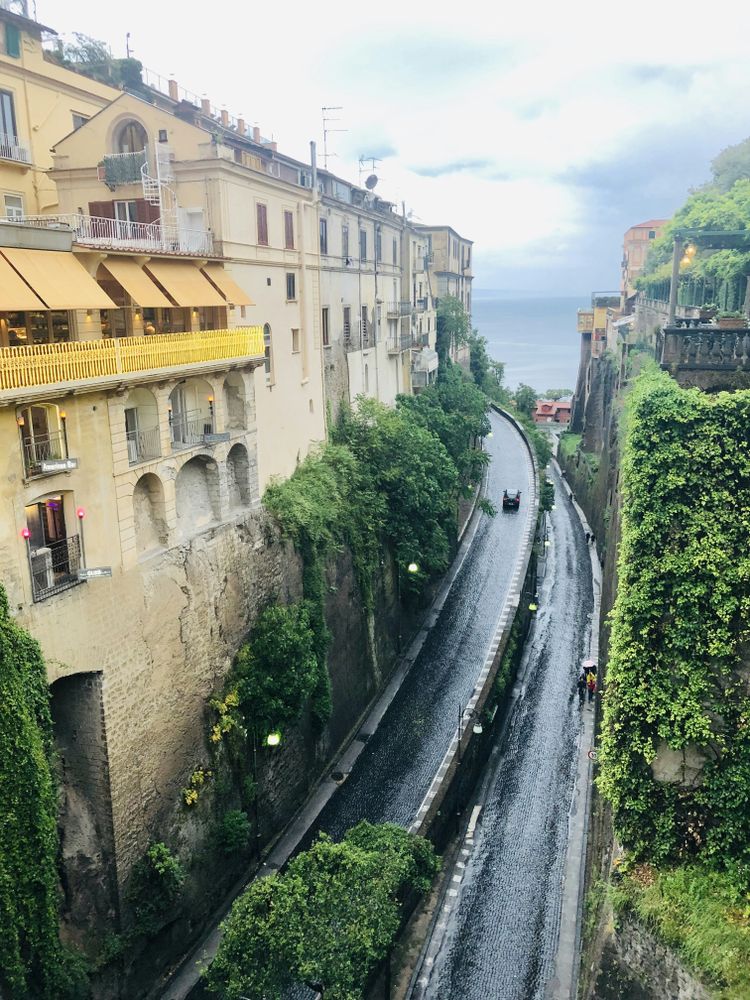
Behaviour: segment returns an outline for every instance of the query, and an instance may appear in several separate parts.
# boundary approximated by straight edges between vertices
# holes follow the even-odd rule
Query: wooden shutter
[[[290,249],[294,249],[294,227],[293,212],[284,210],[285,241],[285,248]]]
[[[267,209],[265,204],[256,204],[257,216],[257,240],[259,245],[268,245]]]
[[[158,205],[154,205],[141,198],[135,200],[136,222],[145,224],[149,224],[157,222],[160,216]]]
[[[89,215],[109,219],[115,219],[115,212],[114,201],[101,201],[89,202],[88,207],[89,211]]]

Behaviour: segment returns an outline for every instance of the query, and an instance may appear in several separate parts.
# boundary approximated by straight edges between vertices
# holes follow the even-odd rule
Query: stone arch
[[[148,473],[140,477],[135,486],[133,494],[133,512],[137,552],[140,554],[155,549],[163,547],[167,544],[167,532],[163,483],[154,473]]]
[[[230,372],[224,381],[225,425],[225,430],[245,430],[247,426],[246,403],[246,393],[244,379],[240,372]]]
[[[227,484],[230,507],[235,508],[247,506],[251,503],[250,477],[250,466],[247,448],[243,444],[237,443],[230,450],[227,457]]]
[[[169,417],[172,442],[175,447],[189,447],[202,443],[206,434],[212,434],[215,428],[214,413],[214,393],[213,386],[203,378],[196,377],[183,380],[173,388],[169,398]]]
[[[175,496],[178,534],[182,539],[192,535],[220,517],[218,468],[214,460],[204,455],[198,455],[186,462],[178,471],[175,484]]]

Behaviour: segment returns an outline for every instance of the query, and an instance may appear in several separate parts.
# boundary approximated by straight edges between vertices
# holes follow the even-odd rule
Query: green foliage
[[[390,823],[375,827],[365,821],[346,833],[342,843],[334,843],[323,833],[310,849],[294,857],[285,872],[254,882],[234,904],[223,929],[223,937],[216,957],[204,975],[208,990],[226,998],[242,996],[277,1000],[293,981],[324,989],[326,1000],[360,1000],[370,971],[386,954],[401,923],[401,899],[406,891],[426,892],[440,866],[430,843]]]
[[[518,412],[529,419],[531,418],[536,407],[537,399],[538,398],[535,389],[521,382],[513,393],[513,401]]]
[[[555,492],[553,483],[547,479],[543,473],[542,476],[540,498],[540,511],[551,511],[555,498]]]
[[[745,1000],[750,994],[750,910],[748,894],[741,891],[727,874],[698,865],[691,865],[658,871],[647,865],[639,865],[619,880],[611,890],[612,904],[619,909],[630,909],[668,945],[676,950],[691,969],[712,988],[711,995],[720,1000]]]
[[[546,467],[550,460],[552,455],[552,448],[549,436],[524,415],[517,415],[517,418],[522,425],[533,446],[536,456],[539,469],[542,470]]]
[[[505,365],[490,358],[487,352],[487,340],[474,329],[468,337],[468,342],[470,350],[470,371],[475,383],[480,390],[493,401],[502,405],[508,405],[511,395],[504,385],[504,375]]]
[[[650,368],[636,380],[626,413],[626,430],[622,471],[622,537],[618,570],[619,586],[613,613],[601,754],[600,789],[612,804],[617,832],[635,857],[660,862],[697,855],[733,870],[738,882],[747,883],[750,872],[750,701],[742,672],[742,657],[747,655],[750,615],[750,452],[746,444],[750,418],[750,391],[712,395],[679,388],[667,375]],[[666,749],[689,754],[702,763],[701,782],[658,782],[650,766]]]
[[[128,889],[128,900],[135,916],[135,931],[147,935],[152,935],[158,932],[173,915],[180,896],[181,887],[184,881],[184,872],[180,863],[163,843],[157,842],[151,845],[145,854],[134,867]]]
[[[85,995],[85,980],[78,961],[61,946],[58,935],[58,876],[56,862],[59,849],[56,793],[50,767],[52,733],[45,665],[37,642],[10,618],[5,590],[0,585],[0,928],[0,992],[16,1000],[58,1000]]]
[[[564,388],[560,389],[548,389],[545,393],[543,398],[557,401],[561,399],[569,397],[573,395],[573,390]]]
[[[730,190],[738,180],[750,178],[750,138],[730,146],[721,151],[714,159],[711,164],[713,179],[713,184],[719,191],[726,192]]]
[[[439,356],[440,369],[447,367],[449,363],[449,352],[452,344],[457,346],[467,342],[469,335],[469,317],[462,303],[457,297],[449,295],[440,298],[437,309],[436,320],[436,349]]]
[[[218,845],[224,854],[231,855],[244,852],[248,846],[251,830],[251,825],[246,812],[237,809],[228,811],[222,816],[218,830]]]
[[[559,449],[562,456],[566,459],[571,459],[579,447],[583,437],[579,434],[575,434],[566,430],[560,435],[559,442]]]
[[[107,43],[75,31],[72,36],[75,41],[67,42],[59,42],[56,50],[45,54],[62,65],[100,82],[115,87],[120,87],[137,92],[145,90],[142,78],[142,63],[132,58],[113,58]]]

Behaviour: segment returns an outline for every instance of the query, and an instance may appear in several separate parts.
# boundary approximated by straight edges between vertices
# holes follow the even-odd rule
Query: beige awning
[[[30,286],[50,310],[69,310],[94,308],[115,309],[116,305],[79,262],[71,252],[1,247],[2,254]]]
[[[7,311],[31,311],[46,310],[46,306],[12,267],[5,258],[0,257],[0,310]]]
[[[218,289],[227,302],[237,306],[251,306],[256,305],[247,294],[219,264],[207,264],[200,269]]]
[[[102,264],[130,296],[135,304],[144,307],[162,307],[171,308],[172,304],[154,281],[135,260],[123,257],[107,257]]]
[[[182,307],[215,306],[226,306],[225,300],[195,265],[182,261],[161,261],[151,260],[144,267],[163,287],[175,304]]]

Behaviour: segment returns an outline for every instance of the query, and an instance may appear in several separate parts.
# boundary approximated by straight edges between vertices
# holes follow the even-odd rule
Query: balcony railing
[[[179,448],[187,447],[203,443],[206,436],[214,434],[214,425],[213,416],[197,410],[174,415],[170,420],[171,439],[174,447]]]
[[[27,477],[39,476],[42,472],[42,463],[53,460],[59,460],[67,458],[65,437],[62,431],[55,431],[43,436],[37,436],[31,440],[24,440],[23,445],[23,450],[25,473]]]
[[[93,341],[35,345],[0,349],[0,391],[73,382],[95,382],[113,376],[242,358],[264,359],[263,327],[254,326],[227,330],[204,331],[200,333],[166,334]]]
[[[418,313],[422,313],[427,310],[428,302],[427,297],[417,298],[415,301],[415,308]]]
[[[397,354],[411,349],[411,335],[407,334],[388,338],[388,354]]]
[[[30,562],[33,598],[36,603],[78,584],[77,572],[80,567],[80,547],[78,535],[73,535],[32,551],[30,555]]]
[[[214,256],[213,235],[206,230],[189,230],[153,223],[148,224],[86,215],[75,213],[54,215],[24,216],[5,221],[42,228],[71,228],[74,243],[98,248]]]
[[[712,326],[694,327],[665,327],[660,354],[661,366],[668,369],[686,369],[710,371],[750,371],[750,330],[739,326],[733,329],[724,329]]]
[[[418,255],[413,258],[412,271],[415,273],[419,273],[424,272],[425,268],[425,259],[423,255]]]
[[[32,163],[29,148],[23,145],[18,137],[6,134],[0,133],[0,158],[7,159],[28,164]]]
[[[410,301],[398,301],[394,302],[388,302],[386,309],[387,318],[392,319],[410,315],[412,307]]]
[[[161,454],[159,426],[147,429],[130,431],[126,432],[129,464],[134,465],[159,458]]]
[[[136,152],[128,152],[105,155],[98,168],[98,177],[112,189],[118,186],[142,182],[142,169],[146,162],[146,149]]]

